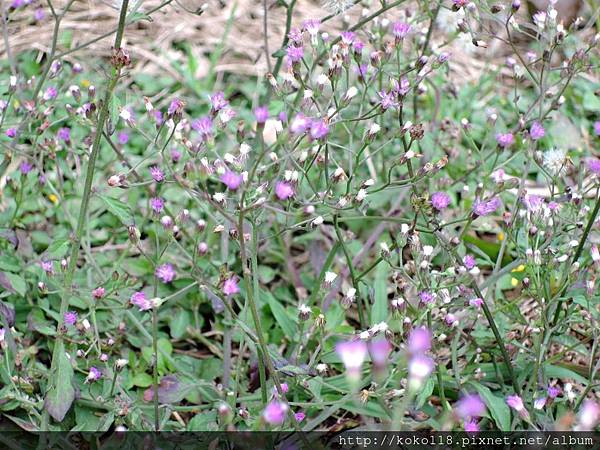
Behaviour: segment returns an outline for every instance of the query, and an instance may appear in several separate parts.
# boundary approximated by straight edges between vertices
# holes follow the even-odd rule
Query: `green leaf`
[[[69,410],[75,398],[75,391],[72,384],[73,374],[73,369],[70,361],[65,352],[64,345],[60,339],[56,344],[59,347],[56,349],[58,361],[57,368],[57,372],[53,378],[53,384],[46,396],[45,403],[45,408],[53,419],[58,422],[62,421]]]
[[[386,320],[388,315],[387,283],[387,278],[389,266],[386,264],[379,264],[376,271],[374,286],[374,301],[371,312],[371,323],[378,323]]]
[[[70,240],[68,239],[57,239],[52,242],[50,246],[46,250],[47,256],[53,259],[58,259],[63,257],[67,252],[69,248]]]
[[[170,330],[171,336],[175,339],[180,339],[187,333],[187,328],[191,325],[191,321],[190,314],[187,310],[179,309],[177,312],[173,310],[173,316],[169,323]]]
[[[152,377],[148,374],[144,373],[138,373],[133,377],[132,381],[133,385],[140,387],[147,387],[151,385],[153,381]]]
[[[500,431],[510,431],[510,410],[504,399],[493,394],[490,389],[480,384],[472,382],[468,384],[475,389],[482,398]]]
[[[0,285],[6,289],[23,297],[25,297],[27,290],[27,285],[25,281],[21,276],[8,272],[0,272]]]
[[[416,403],[418,409],[422,408],[425,403],[433,392],[435,383],[433,377],[428,377],[427,381],[420,391],[417,396]]]
[[[109,211],[118,218],[123,225],[128,226],[133,225],[133,216],[130,207],[121,201],[117,199],[103,195],[99,195],[99,196],[105,204],[108,210]]]
[[[263,294],[266,299],[273,314],[277,322],[289,340],[293,340],[297,333],[297,327],[294,321],[290,317],[284,308],[279,301],[274,298],[270,293],[263,291]]]

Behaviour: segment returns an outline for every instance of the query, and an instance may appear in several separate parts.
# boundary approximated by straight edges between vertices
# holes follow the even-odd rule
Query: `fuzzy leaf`
[[[75,398],[75,391],[72,384],[73,374],[73,369],[64,349],[64,344],[59,340],[56,345],[58,345],[57,354],[58,361],[57,368],[57,372],[54,377],[53,384],[46,396],[45,403],[45,408],[53,419],[58,422],[62,421],[69,410]]]

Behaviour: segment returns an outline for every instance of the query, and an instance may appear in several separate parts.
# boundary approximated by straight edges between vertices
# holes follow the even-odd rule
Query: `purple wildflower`
[[[583,403],[579,412],[578,423],[574,431],[592,431],[597,425],[600,421],[600,406],[597,402],[593,400],[588,398]]]
[[[420,354],[414,356],[409,360],[408,367],[408,371],[410,378],[419,382],[429,376],[429,375],[433,370],[435,366],[434,361],[430,357]]]
[[[67,143],[69,143],[71,139],[70,132],[70,128],[66,127],[65,127],[58,129],[57,136],[58,138]]]
[[[479,432],[480,430],[479,426],[476,420],[475,419],[471,419],[464,422],[464,428],[465,432]]]
[[[594,128],[594,133],[596,136],[600,136],[600,121],[596,121],[593,126]]]
[[[169,283],[175,279],[176,273],[174,267],[170,264],[166,263],[161,265],[157,267],[155,272],[155,276],[165,283]]]
[[[411,28],[409,24],[402,22],[395,22],[392,26],[392,31],[395,38],[399,40],[403,39],[407,36],[410,31]]]
[[[99,380],[102,376],[102,374],[100,370],[95,367],[91,367],[88,374],[87,379],[88,382],[93,382]]]
[[[53,263],[52,261],[42,261],[41,260],[40,265],[47,275],[52,275],[54,274]]]
[[[473,269],[474,268],[476,264],[476,260],[475,259],[472,255],[468,254],[469,255],[465,255],[463,259],[463,265],[469,270]]]
[[[192,128],[199,133],[203,141],[209,140],[213,135],[213,123],[210,117],[204,116],[192,122]]]
[[[478,394],[466,394],[457,402],[455,411],[458,416],[459,417],[464,420],[475,417],[480,417],[484,415],[486,411],[486,407],[484,403],[481,399]]]
[[[545,130],[544,128],[539,122],[535,121],[532,125],[530,129],[530,133],[529,133],[532,140],[538,140],[544,137],[545,135]]]
[[[254,113],[257,123],[262,124],[266,122],[269,117],[269,112],[267,107],[265,106],[258,106],[254,111]]]
[[[92,294],[93,298],[97,300],[103,298],[106,292],[105,288],[103,287],[98,287],[93,290],[92,289]]]
[[[319,19],[308,19],[303,22],[303,29],[307,31],[311,37],[313,37],[317,35],[319,31],[319,29],[321,22]]]
[[[329,132],[329,127],[325,120],[315,120],[311,122],[310,129],[310,135],[311,139],[316,140],[320,140],[326,137]]]
[[[358,375],[360,373],[360,369],[367,355],[368,350],[366,344],[361,340],[351,340],[353,341],[339,342],[335,348],[336,352],[342,361],[349,375],[354,376]]]
[[[223,293],[227,296],[238,294],[240,291],[237,280],[237,277],[232,277],[224,281],[223,287],[222,289]]]
[[[434,208],[438,210],[442,210],[446,208],[447,208],[450,203],[451,200],[449,195],[443,192],[436,192],[432,194],[431,199],[431,203]]]
[[[559,387],[555,386],[548,386],[547,391],[548,397],[552,399],[556,398],[561,393],[561,389]]]
[[[379,339],[371,342],[370,351],[372,361],[375,366],[380,367],[386,366],[385,365],[392,349],[391,345],[387,339]]]
[[[11,4],[11,8],[13,9],[17,9],[25,5],[26,4],[26,0],[13,0]]]
[[[517,395],[511,395],[506,398],[506,402],[509,407],[513,409],[523,417],[528,417],[528,413],[524,405],[521,397]]]
[[[408,350],[411,354],[416,354],[424,352],[431,348],[431,333],[427,328],[423,327],[419,327],[412,330],[408,338],[407,346]]]
[[[167,113],[169,117],[179,116],[180,117],[183,113],[183,109],[185,105],[183,101],[178,98],[174,98],[170,103],[168,108]]]
[[[117,137],[120,144],[123,145],[127,144],[129,140],[129,135],[127,132],[123,131],[118,133]]]
[[[341,33],[341,39],[344,44],[348,45],[352,44],[356,37],[355,33],[350,31],[346,31]]]
[[[16,137],[17,133],[17,129],[12,127],[7,129],[5,134],[6,134],[7,137],[11,138],[11,139]]]
[[[294,414],[294,417],[297,422],[302,422],[305,418],[306,416],[304,412],[298,412]]]
[[[34,20],[37,21],[42,21],[45,17],[45,12],[43,8],[36,8],[34,12]]]
[[[474,202],[473,207],[473,213],[477,216],[485,216],[490,214],[496,211],[500,207],[501,203],[500,199],[498,197],[494,197],[489,200],[485,201],[478,199]]]
[[[419,293],[420,303],[424,305],[427,305],[431,303],[435,300],[435,297],[431,292],[427,291],[423,291]]]
[[[223,92],[219,91],[210,96],[211,108],[211,110],[215,113],[225,108],[229,105],[228,101],[226,100]]]
[[[172,149],[170,153],[171,155],[171,159],[173,163],[177,163],[180,159],[182,155],[181,154],[177,149]]]
[[[277,181],[275,185],[275,193],[279,200],[286,200],[294,196],[294,190],[291,184],[283,181]]]
[[[19,166],[19,168],[20,172],[24,175],[28,174],[33,168],[33,165],[29,163],[29,162],[25,160],[24,162],[23,160]]]
[[[587,160],[587,166],[589,170],[597,176],[600,176],[600,160],[595,158],[591,158]]]
[[[230,170],[226,170],[221,176],[220,179],[227,187],[229,189],[234,191],[238,189],[241,184],[243,180],[242,175],[237,173]]]
[[[68,326],[73,326],[77,322],[78,316],[77,312],[72,311],[68,311],[64,313],[63,320],[65,325]]]
[[[58,92],[56,88],[51,86],[47,88],[43,95],[43,99],[47,101],[53,99],[57,97]]]
[[[158,197],[155,197],[150,200],[150,204],[151,208],[156,214],[160,214],[162,211],[164,207],[164,202],[162,198]]]
[[[265,408],[263,412],[263,417],[266,422],[270,425],[281,425],[285,420],[286,415],[288,407],[285,403],[278,400],[272,400]]]
[[[130,298],[130,302],[135,306],[139,308],[140,311],[144,311],[152,309],[153,305],[151,301],[147,299],[145,293],[141,291],[133,293]]]
[[[500,133],[496,134],[496,140],[499,146],[503,148],[507,148],[514,144],[514,136],[513,134],[509,132],[510,133]]]
[[[483,305],[483,299],[478,297],[477,297],[469,300],[469,305],[478,309]]]
[[[288,39],[294,43],[301,43],[302,41],[302,34],[299,28],[292,28],[288,34]]]
[[[159,183],[163,181],[164,181],[165,177],[164,172],[157,166],[154,166],[150,167],[150,173],[155,182]]]
[[[286,54],[287,58],[290,63],[297,63],[301,61],[304,55],[304,52],[303,47],[289,46],[286,50]]]
[[[395,108],[399,105],[393,93],[389,93],[385,91],[379,91],[378,94],[380,98],[380,105],[383,110],[386,110],[391,108]]]
[[[298,113],[292,121],[290,125],[290,131],[295,134],[301,134],[305,132],[310,128],[311,124],[311,120],[301,113]]]

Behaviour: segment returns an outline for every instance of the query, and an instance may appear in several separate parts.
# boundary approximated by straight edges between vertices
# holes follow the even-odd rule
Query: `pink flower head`
[[[88,374],[87,379],[88,382],[91,382],[99,380],[102,376],[102,374],[100,370],[95,367],[91,367]]]
[[[600,121],[596,121],[593,126],[594,126],[594,133],[596,136],[600,136]]]
[[[392,31],[395,38],[399,40],[403,39],[407,36],[411,29],[410,25],[406,23],[402,22],[395,22],[392,26]]]
[[[508,406],[516,411],[521,417],[526,418],[528,417],[528,413],[525,407],[521,397],[517,395],[511,395],[506,398],[506,402]]]
[[[20,172],[24,175],[28,174],[33,168],[33,166],[27,161],[23,161],[19,166],[19,168]]]
[[[43,95],[43,99],[47,101],[48,100],[55,99],[58,93],[58,92],[56,88],[51,86],[47,88]]]
[[[210,97],[211,106],[211,110],[215,113],[225,108],[229,105],[229,102],[226,100],[223,92],[217,92],[211,96]]]
[[[534,195],[526,194],[523,198],[523,202],[526,207],[528,211],[534,213],[540,211],[543,205],[544,201],[542,197]]]
[[[63,317],[63,321],[66,326],[73,326],[77,322],[78,316],[77,312],[72,311],[69,311],[65,312]]]
[[[207,141],[212,138],[214,133],[213,128],[213,123],[210,117],[206,116],[200,118],[193,121],[192,124],[192,128],[200,134],[202,141]]]
[[[103,298],[106,292],[104,287],[98,287],[93,290],[92,291],[92,295],[96,300]]]
[[[151,208],[156,214],[160,214],[162,211],[164,207],[164,202],[161,198],[157,197],[155,197],[150,200],[150,204]]]
[[[158,183],[164,181],[165,177],[164,172],[157,166],[153,166],[151,167],[150,168],[150,173],[154,181]]]
[[[507,148],[514,144],[514,135],[511,133],[499,133],[496,135],[496,139],[499,146],[503,148]]]
[[[311,122],[310,129],[310,136],[312,140],[321,140],[325,138],[329,132],[329,127],[327,123],[322,119],[320,120],[315,120]]]
[[[532,140],[538,140],[544,137],[545,135],[545,130],[544,128],[539,122],[535,121],[532,125],[529,133]]]
[[[583,403],[581,408],[579,412],[578,421],[576,431],[592,431],[597,425],[600,421],[600,406],[597,402],[593,400],[588,398]]]
[[[398,106],[398,102],[393,92],[380,91],[378,94],[380,98],[380,105],[383,110],[386,110],[391,108],[395,108]]]
[[[145,293],[141,291],[137,291],[131,296],[130,301],[134,306],[138,307],[140,311],[146,311],[152,309],[153,305],[151,301],[147,299]]]
[[[434,361],[430,357],[420,354],[410,357],[408,365],[408,369],[409,377],[414,380],[423,380],[429,376],[433,370],[435,366]]]
[[[163,282],[165,283],[169,283],[174,280],[176,276],[176,272],[174,268],[171,264],[166,263],[161,265],[156,268],[155,272],[155,276]]]
[[[69,143],[71,139],[70,132],[70,128],[66,127],[65,127],[58,129],[57,136],[58,138],[67,143]]]
[[[479,426],[476,420],[475,419],[471,419],[464,422],[464,428],[465,432],[469,433],[470,432],[479,432],[480,430]]]
[[[16,137],[17,133],[17,129],[12,127],[7,129],[5,134],[6,134],[7,137],[11,138],[11,139]]]
[[[275,185],[275,194],[279,200],[285,200],[289,199],[294,196],[294,190],[291,184],[287,182],[283,181],[277,181]]]
[[[548,397],[552,399],[556,398],[561,393],[561,389],[559,387],[555,386],[548,386],[547,391]]]
[[[483,299],[478,297],[469,300],[469,305],[478,309],[482,307],[483,303]]]
[[[302,422],[305,418],[306,416],[304,412],[298,412],[294,414],[295,420],[298,422]]]
[[[427,305],[432,303],[435,299],[435,298],[434,294],[428,291],[421,291],[419,294],[420,304]]]
[[[587,166],[591,173],[592,172],[595,176],[600,176],[600,160],[595,158],[591,158],[587,160]]]
[[[468,4],[469,0],[453,0],[453,3],[455,7],[459,8],[464,7]]]
[[[236,277],[232,277],[224,281],[222,292],[227,296],[238,294],[240,291]]]
[[[292,63],[297,63],[301,61],[304,55],[304,51],[303,48],[304,47],[291,45],[287,47],[286,52],[286,56],[289,63],[294,64]]]
[[[302,34],[299,28],[292,28],[288,34],[288,37],[291,42],[296,43],[301,43],[302,41]]]
[[[471,255],[469,254],[464,256],[463,259],[463,265],[469,270],[473,269],[476,265],[476,261],[474,257]]]
[[[258,106],[254,111],[254,113],[257,123],[262,124],[263,124],[268,120],[269,116],[269,112],[267,107],[265,106]]]
[[[237,190],[242,183],[243,182],[243,178],[241,174],[238,174],[230,170],[226,170],[220,177],[221,181],[227,186],[227,188],[234,191]]]
[[[127,132],[123,131],[118,133],[117,137],[120,144],[123,145],[127,144],[129,140],[129,135]]]
[[[285,420],[286,415],[288,407],[285,403],[278,400],[273,400],[269,403],[268,403],[263,412],[263,419],[270,425],[281,425]]]
[[[436,192],[431,195],[431,203],[433,207],[439,211],[444,209],[447,208],[450,203],[451,199],[450,199],[449,195],[443,192]]]
[[[356,37],[355,33],[350,31],[346,31],[341,33],[341,39],[344,44],[348,45],[352,44]]]
[[[303,22],[303,29],[307,31],[311,37],[316,37],[319,31],[320,26],[322,22],[318,19],[308,19]]]
[[[498,197],[494,197],[486,201],[480,199],[476,199],[473,205],[473,213],[477,216],[485,216],[490,214],[494,212],[501,206],[501,201]]]
[[[40,265],[47,275],[53,275],[54,273],[53,261],[44,261],[43,259],[40,263]]]
[[[311,124],[311,120],[305,116],[301,113],[298,113],[292,121],[290,125],[290,131],[294,134],[301,134],[305,132],[310,128]]]
[[[342,361],[345,367],[350,375],[357,375],[360,373],[360,369],[367,355],[368,350],[365,342],[361,340],[350,340],[352,341],[339,342],[335,348],[336,352]]]
[[[280,385],[283,396],[284,395],[289,391],[289,385],[286,383],[281,383]],[[273,395],[276,397],[280,396],[276,386],[274,386],[273,389]]]
[[[388,359],[390,353],[392,349],[391,345],[387,339],[379,339],[371,342],[370,352],[372,360],[375,366],[379,367],[383,367],[386,363]]]
[[[183,101],[178,98],[174,98],[170,103],[167,111],[167,115],[170,117],[181,116],[183,113],[183,111],[185,104]]]
[[[407,347],[408,345],[408,350],[411,354],[415,354],[422,353],[428,351],[431,347],[431,334],[429,330],[423,326],[412,330],[408,338]]]
[[[478,394],[466,394],[457,402],[455,410],[457,416],[464,420],[476,417],[480,417],[484,415],[486,411],[486,407],[484,403],[481,399]]]

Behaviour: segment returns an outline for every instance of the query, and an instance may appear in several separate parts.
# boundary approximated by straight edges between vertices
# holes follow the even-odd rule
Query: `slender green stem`
[[[114,68],[110,78],[96,127],[93,143],[89,158],[84,185],[84,190],[75,233],[71,249],[69,263],[64,279],[64,292],[61,299],[60,310],[57,327],[57,340],[52,355],[51,374],[55,373],[58,356],[58,349],[62,348],[63,336],[60,330],[63,325],[64,315],[68,309],[72,288],[72,283],[79,255],[81,242],[86,220],[95,168],[96,160],[99,152],[103,129],[109,114],[109,107],[112,95],[120,76],[120,69]],[[125,18],[129,0],[123,0],[119,20],[118,31],[115,41],[115,49],[120,48],[125,22]],[[47,427],[48,412],[44,412],[44,427]],[[49,388],[56,382],[51,381]]]

